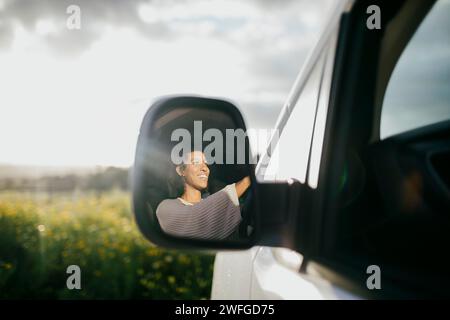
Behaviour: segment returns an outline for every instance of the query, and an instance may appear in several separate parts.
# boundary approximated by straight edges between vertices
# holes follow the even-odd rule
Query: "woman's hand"
[[[241,180],[235,183],[235,186],[238,198],[240,198],[250,186],[251,185],[251,181],[248,175]]]

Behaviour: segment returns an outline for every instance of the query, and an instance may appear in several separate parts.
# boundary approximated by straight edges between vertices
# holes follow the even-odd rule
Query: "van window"
[[[383,139],[390,136],[431,124],[450,119],[450,1],[443,0],[436,3],[410,41],[399,60],[394,70],[387,88],[383,104],[380,127],[380,138]]]
[[[309,153],[313,131],[315,113],[318,99],[321,74],[324,60],[322,55],[312,71],[298,99],[294,102],[290,96],[277,122],[277,131],[273,133],[279,138],[273,139],[270,147],[274,149],[270,152],[270,159],[263,173],[263,181],[285,181],[289,179],[295,179],[303,183],[305,183]],[[295,95],[296,87],[292,91],[291,96]]]
[[[313,188],[317,188],[326,120],[328,112],[328,101],[330,89],[336,40],[336,34],[334,34],[329,41],[300,92],[298,87],[302,83],[295,83],[284,109],[277,122],[277,130],[273,133],[277,136],[268,147],[270,151],[267,158],[262,158],[257,168],[257,177],[261,182],[274,181],[284,181],[295,180],[305,184],[308,178],[308,185]]]

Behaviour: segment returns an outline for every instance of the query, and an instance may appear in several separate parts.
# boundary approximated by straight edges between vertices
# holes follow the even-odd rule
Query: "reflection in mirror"
[[[239,225],[242,220],[239,201],[247,190],[251,183],[248,176],[235,183],[229,184],[213,194],[209,194],[208,185],[210,172],[205,155],[202,150],[193,150],[184,154],[182,163],[174,168],[169,174],[169,184],[174,193],[172,197],[164,200],[157,207],[156,214],[161,227],[167,233],[175,236],[204,239],[239,239]]]
[[[162,104],[157,104],[152,107],[144,120],[138,143],[134,177],[138,180],[136,192],[143,197],[145,204],[143,208],[151,226],[150,240],[154,239],[157,231],[176,238],[235,242],[247,244],[254,234],[254,218],[252,178],[253,165],[251,159],[248,140],[242,118],[236,108],[229,103],[221,100],[191,97],[170,98]],[[141,210],[136,200],[141,198],[135,196],[135,210]]]

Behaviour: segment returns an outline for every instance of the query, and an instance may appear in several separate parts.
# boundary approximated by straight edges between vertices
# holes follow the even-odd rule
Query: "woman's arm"
[[[162,201],[155,212],[162,229],[166,232],[173,235],[183,237],[206,239],[224,239],[234,232],[242,220],[239,205],[239,203],[234,203],[227,191],[224,189],[193,205],[184,205],[178,200],[171,199]],[[237,200],[236,195],[233,197]]]
[[[163,230],[170,234],[183,237],[199,238],[204,239],[224,239],[234,231],[242,220],[240,211],[238,198],[247,190],[250,185],[250,177],[246,177],[234,184],[229,185],[220,191],[213,194],[199,202],[192,205],[185,205],[177,200],[165,200],[161,202],[156,211],[156,214]]]
[[[251,183],[249,176],[246,176],[241,180],[235,183],[236,192],[239,199],[244,193],[250,187]]]

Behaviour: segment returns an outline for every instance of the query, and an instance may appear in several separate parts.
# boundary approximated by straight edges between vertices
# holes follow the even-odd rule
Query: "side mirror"
[[[133,172],[133,202],[135,218],[140,230],[147,239],[155,244],[167,247],[186,248],[198,247],[215,249],[224,248],[248,248],[254,245],[258,237],[259,223],[255,174],[256,159],[251,156],[249,143],[243,118],[235,105],[227,101],[209,98],[188,96],[161,97],[150,107],[142,122],[137,144]]]

